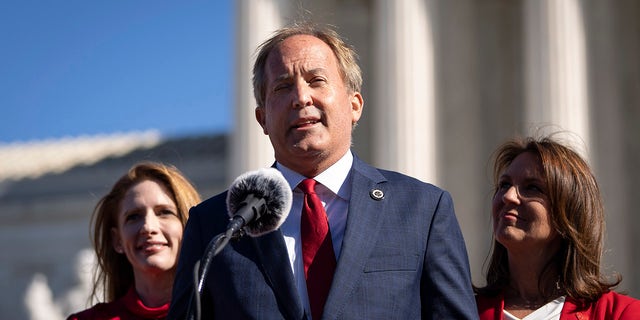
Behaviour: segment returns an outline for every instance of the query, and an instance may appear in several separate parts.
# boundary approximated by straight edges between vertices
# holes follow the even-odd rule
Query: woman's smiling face
[[[151,273],[157,274],[169,271],[173,272],[176,266],[183,232],[183,227],[178,215],[177,209],[173,198],[163,185],[153,180],[144,180],[130,187],[120,205],[117,220],[117,227],[112,229],[112,236],[114,240],[114,249],[119,253],[124,254],[132,265],[135,276]]]
[[[547,185],[540,158],[532,152],[524,152],[516,157],[506,168],[502,173],[497,184],[492,206],[493,224],[495,239],[509,250],[517,249],[519,247],[531,249],[535,247],[547,248],[559,238],[557,233],[553,227],[550,216],[550,202],[547,190]]]

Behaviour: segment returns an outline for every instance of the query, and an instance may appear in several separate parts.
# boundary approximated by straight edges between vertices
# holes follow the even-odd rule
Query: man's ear
[[[263,130],[264,135],[268,135],[268,131],[266,125],[266,113],[264,109],[264,107],[256,107],[255,110],[255,116],[258,123],[259,123]]]
[[[364,103],[362,95],[358,92],[354,92],[351,97],[352,117],[352,124],[353,124],[357,123],[360,118],[362,114]]]

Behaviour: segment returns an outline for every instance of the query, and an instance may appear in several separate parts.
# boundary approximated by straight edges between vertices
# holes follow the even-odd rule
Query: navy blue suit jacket
[[[322,319],[478,319],[477,310],[471,284],[467,253],[450,195],[437,187],[398,173],[374,168],[355,157],[351,172],[353,184],[345,234],[333,281]],[[282,233],[278,230],[256,238],[247,236],[231,241],[212,261],[203,292],[202,303],[202,319],[309,319],[299,298]],[[212,238],[225,230],[228,220],[225,192],[207,200],[192,209],[184,234],[170,310],[169,319],[184,319],[193,289],[193,267]],[[381,200],[371,196],[371,190],[382,190],[384,196]]]

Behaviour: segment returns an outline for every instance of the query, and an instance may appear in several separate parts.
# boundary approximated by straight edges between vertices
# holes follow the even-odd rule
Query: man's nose
[[[293,108],[302,108],[308,106],[313,105],[313,100],[311,96],[311,89],[308,84],[304,81],[300,81],[300,83],[297,83],[293,91]]]

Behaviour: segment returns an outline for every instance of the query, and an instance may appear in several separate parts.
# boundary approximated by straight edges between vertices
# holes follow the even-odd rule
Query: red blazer
[[[640,319],[640,300],[611,291],[604,294],[596,301],[581,309],[576,300],[567,297],[560,315],[560,320],[585,320],[589,319],[596,320],[618,320],[635,320]],[[504,300],[502,295],[492,297],[476,295],[476,299],[480,320],[502,320],[504,304]]]
[[[169,303],[159,307],[153,308],[146,307],[139,298],[133,286],[126,294],[115,301],[108,303],[101,303],[97,304],[91,308],[69,316],[66,320],[135,320],[158,319],[164,319],[167,315],[169,307]]]

